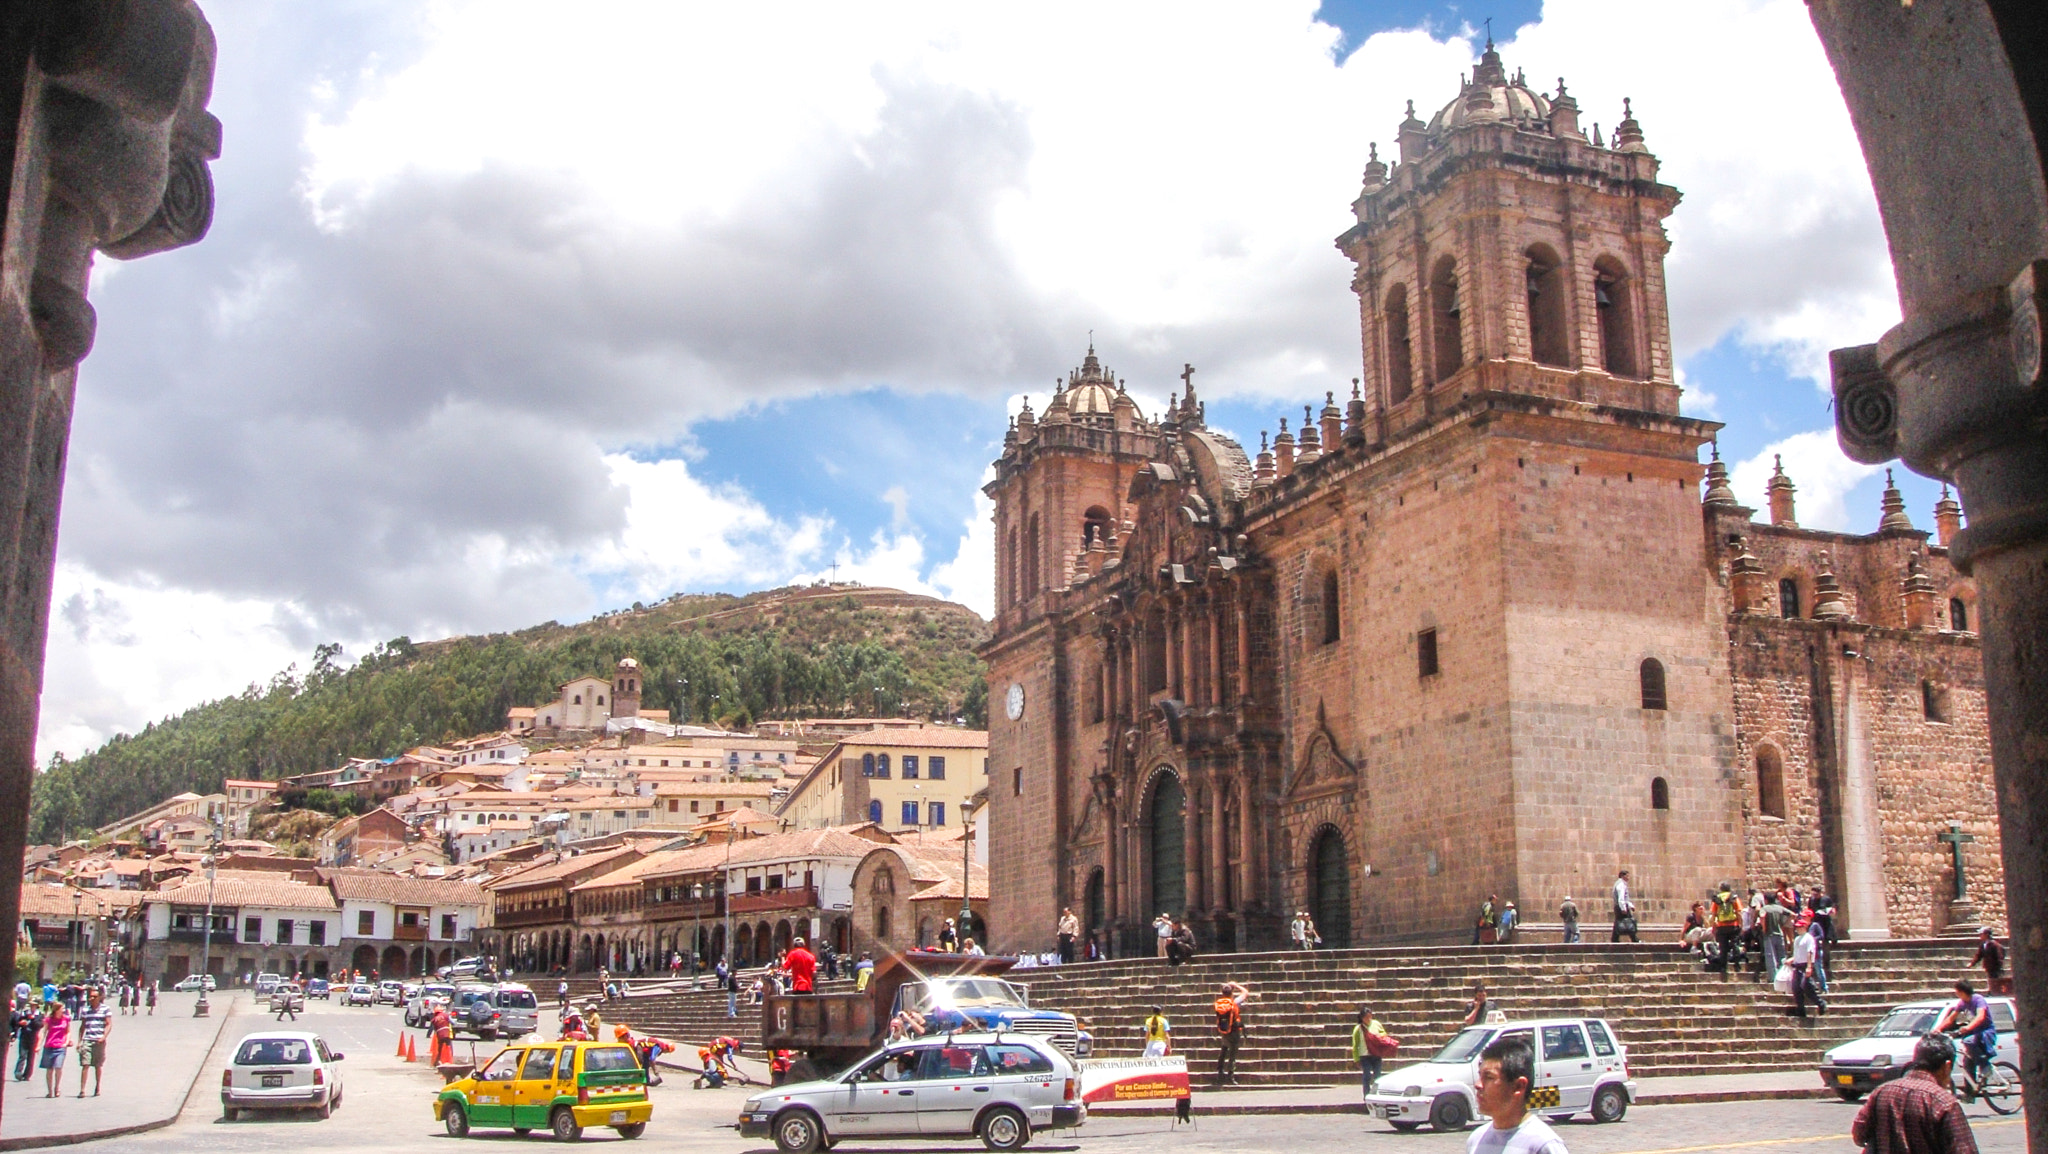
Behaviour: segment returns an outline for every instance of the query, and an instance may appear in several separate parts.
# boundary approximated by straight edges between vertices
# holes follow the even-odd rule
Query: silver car
[[[1076,1067],[1050,1041],[1029,1035],[984,1033],[913,1039],[892,1043],[834,1078],[782,1086],[747,1099],[738,1120],[742,1137],[772,1137],[779,1150],[799,1154],[848,1138],[955,1138],[975,1135],[991,1150],[1021,1149],[1035,1130],[1081,1126],[1087,1120]]]

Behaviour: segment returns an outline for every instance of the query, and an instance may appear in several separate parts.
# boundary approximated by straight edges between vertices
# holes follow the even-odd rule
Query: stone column
[[[1876,940],[1889,938],[1884,865],[1884,841],[1879,809],[1878,784],[1871,751],[1864,697],[1864,660],[1845,649],[1838,664],[1841,701],[1837,735],[1840,823],[1844,861],[1841,874],[1848,889],[1842,902],[1851,940]]]

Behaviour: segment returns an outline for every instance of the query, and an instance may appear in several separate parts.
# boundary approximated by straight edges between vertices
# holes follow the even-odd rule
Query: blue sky
[[[1872,340],[1897,319],[1883,237],[1849,121],[1799,0],[1646,6],[1614,0],[1499,3],[1042,4],[1023,10],[941,4],[747,6],[604,0],[575,22],[543,0],[356,0],[343,6],[251,1],[208,6],[221,47],[212,109],[226,125],[213,232],[201,246],[95,272],[99,343],[80,376],[39,747],[74,752],[204,698],[235,691],[336,640],[352,655],[398,633],[423,638],[573,619],[680,591],[753,589],[832,576],[920,589],[987,609],[993,560],[977,491],[1013,408],[1079,362],[1089,339],[1142,399],[1164,399],[1183,361],[1194,362],[1212,422],[1248,439],[1359,374],[1350,266],[1333,248],[1372,144],[1387,155],[1406,100],[1425,116],[1454,97],[1487,17],[1509,67],[1568,80],[1587,120],[1612,126],[1626,97],[1684,202],[1670,221],[1669,307],[1691,413],[1729,422],[1722,442],[1744,500],[1759,503],[1770,451],[1785,452],[1808,524],[1869,529],[1882,480],[1835,451],[1819,376],[1827,348]],[[1935,489],[1911,479],[1908,506],[1925,525]]]

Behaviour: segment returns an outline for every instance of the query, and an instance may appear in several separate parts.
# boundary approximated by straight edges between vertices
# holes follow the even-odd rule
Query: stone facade
[[[1517,899],[1526,919],[1543,919],[1567,893],[1598,924],[1615,871],[1628,867],[1644,920],[1673,923],[1717,882],[1790,876],[1831,890],[1856,935],[1921,934],[2001,910],[1976,638],[1947,621],[1951,597],[1970,615],[1975,596],[1888,493],[1882,529],[1867,538],[1798,528],[1789,483],[1773,482],[1774,523],[1757,524],[1698,455],[1720,426],[1680,415],[1663,293],[1664,219],[1679,203],[1628,114],[1609,145],[1582,132],[1569,94],[1540,95],[1510,76],[1491,47],[1469,83],[1432,121],[1402,124],[1398,168],[1373,159],[1340,248],[1357,264],[1363,374],[1342,406],[1334,390],[1252,456],[1207,424],[1190,367],[1166,412],[1148,421],[1092,349],[1038,417],[1028,404],[1007,435],[996,478],[997,614],[990,643],[991,918],[999,948],[1046,949],[1066,904],[1125,950],[1146,949],[1155,914],[1185,915],[1210,949],[1275,945],[1292,910],[1310,908],[1331,944],[1458,935],[1488,892]],[[1971,834],[1971,899],[1954,910],[1941,831],[1953,820]],[[1756,759],[1766,749],[1782,797],[1761,811]],[[1788,618],[1775,598],[1781,576],[1798,592]]]

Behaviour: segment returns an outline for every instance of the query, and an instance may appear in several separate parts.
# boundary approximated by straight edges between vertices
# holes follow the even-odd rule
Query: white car
[[[430,983],[423,986],[417,994],[407,999],[404,1010],[404,1023],[410,1027],[420,1027],[430,1022],[435,1005],[446,1005],[455,990],[452,984]]]
[[[848,1138],[979,1138],[992,1151],[1023,1148],[1035,1130],[1081,1126],[1087,1120],[1076,1067],[1051,1041],[1031,1035],[978,1033],[906,1040],[890,1044],[835,1078],[785,1085],[747,1099],[742,1108],[738,1126],[743,1137],[772,1137],[780,1151],[807,1154]]]
[[[402,1005],[404,1001],[403,984],[396,980],[384,980],[379,984],[378,995],[378,1001],[383,1004]]]
[[[1847,1101],[1857,1101],[1877,1086],[1904,1074],[1918,1039],[1933,1029],[1942,1012],[1957,1001],[1954,997],[1905,1003],[1887,1012],[1866,1035],[1830,1049],[1824,1054],[1819,1070],[1823,1083]],[[1992,1024],[1998,1035],[1998,1051],[1992,1058],[2018,1064],[2019,1054],[2014,1000],[2008,995],[1987,995]]]
[[[242,1111],[260,1109],[312,1109],[323,1119],[342,1103],[343,1085],[337,1064],[345,1055],[330,1050],[324,1040],[314,1033],[294,1031],[265,1031],[244,1036],[222,1076],[221,1095],[224,1120],[234,1122]]]
[[[1553,1121],[1588,1112],[1596,1122],[1618,1122],[1636,1097],[1636,1084],[1627,1070],[1626,1051],[1604,1019],[1537,1019],[1466,1027],[1428,1061],[1384,1073],[1364,1100],[1373,1116],[1389,1121],[1397,1130],[1413,1130],[1426,1123],[1437,1131],[1462,1130],[1479,1115],[1476,1087],[1481,1052],[1496,1040],[1517,1038],[1529,1044],[1535,1057],[1535,1075],[1530,1094],[1530,1109]]]
[[[341,999],[343,1006],[373,1006],[377,1004],[378,998],[377,988],[365,982],[358,982],[348,987]]]
[[[203,988],[207,991],[213,991],[217,989],[217,982],[215,978],[210,975],[189,975],[178,982],[171,988],[177,992],[191,992]]]

